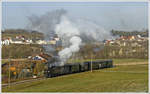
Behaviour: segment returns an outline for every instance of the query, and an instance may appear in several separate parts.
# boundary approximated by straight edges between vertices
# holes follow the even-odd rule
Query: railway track
[[[41,78],[31,79],[19,81],[10,83],[11,84],[5,83],[7,84],[2,84],[2,87],[9,87],[7,86],[11,85],[9,86],[16,85],[24,83],[32,82],[40,80],[44,80],[48,78],[43,78],[45,77]]]

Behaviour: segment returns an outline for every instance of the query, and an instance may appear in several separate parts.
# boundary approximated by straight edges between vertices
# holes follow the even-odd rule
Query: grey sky
[[[113,2],[105,2],[85,3],[64,3],[46,2],[44,3],[26,2],[27,3],[23,2],[18,3],[16,2],[12,2],[6,3],[5,1],[2,6],[2,29],[17,28],[25,28],[29,22],[28,16],[30,16],[33,14],[39,16],[44,14],[49,11],[52,11],[56,9],[60,9],[62,8],[68,11],[68,15],[76,19],[77,18],[84,18],[89,19],[96,22],[97,23],[102,27],[107,30],[115,29],[120,30],[136,30],[147,29],[148,27],[148,3],[141,3],[143,2],[135,3],[127,3],[117,2],[119,3]]]

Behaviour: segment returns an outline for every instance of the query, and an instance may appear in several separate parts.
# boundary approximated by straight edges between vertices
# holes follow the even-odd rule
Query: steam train
[[[44,72],[45,77],[49,78],[58,76],[63,75],[77,73],[91,70],[92,67],[92,70],[102,69],[105,68],[109,68],[113,67],[113,61],[111,60],[101,60],[97,61],[91,61],[93,62],[89,61],[81,63],[76,63],[66,64],[62,66],[58,66],[52,65],[50,64]]]

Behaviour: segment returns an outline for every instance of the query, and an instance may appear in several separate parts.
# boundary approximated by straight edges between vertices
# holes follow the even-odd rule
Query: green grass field
[[[113,59],[114,64],[126,63],[137,62],[135,63],[144,62],[148,62],[148,59]]]
[[[102,69],[100,70],[96,70],[91,73],[91,71],[74,74],[61,76],[44,80],[21,84],[19,85],[11,86],[9,89],[8,87],[2,88],[2,92],[148,92],[148,65],[146,64],[142,64],[144,65],[135,65],[121,66],[117,66],[113,68]],[[128,61],[135,62],[136,62],[136,60],[130,60]],[[117,61],[121,63],[121,60],[115,60]]]

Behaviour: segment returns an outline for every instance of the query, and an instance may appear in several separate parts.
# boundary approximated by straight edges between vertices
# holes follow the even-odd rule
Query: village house
[[[28,59],[37,60],[41,60],[47,62],[50,58],[51,60],[52,55],[44,54],[46,53],[40,53],[42,54],[37,54],[32,56],[28,56]]]
[[[15,39],[12,39],[11,43],[14,44],[23,44],[23,40],[22,39],[18,39],[14,38]]]
[[[21,35],[19,35],[15,37],[17,38],[16,39],[26,40],[25,39],[25,37]]]
[[[44,58],[39,55],[37,55],[31,58],[34,60],[46,60]]]
[[[60,39],[57,34],[55,34],[52,39],[53,40],[59,41]]]
[[[34,42],[30,39],[26,39],[28,40],[25,40],[26,44],[32,44]]]
[[[55,36],[54,39],[54,40],[59,41],[60,40],[59,37]]]
[[[119,45],[120,43],[120,41],[114,40],[107,40],[104,42],[104,46],[105,44],[108,45],[112,45],[110,46],[115,45]],[[119,42],[119,43],[118,44],[118,42]]]
[[[56,44],[56,40],[51,40],[50,39],[49,44],[54,45]]]
[[[11,39],[9,38],[5,38],[7,39],[2,39],[1,44],[4,45],[9,45],[11,41]]]
[[[48,43],[44,40],[39,40],[35,42],[38,44],[46,44]]]
[[[118,39],[121,40],[135,40],[139,37],[137,36],[122,36]]]

